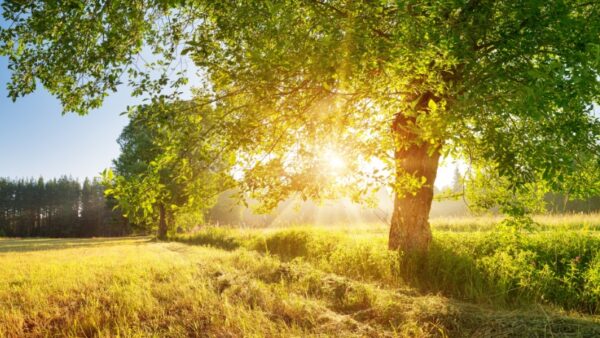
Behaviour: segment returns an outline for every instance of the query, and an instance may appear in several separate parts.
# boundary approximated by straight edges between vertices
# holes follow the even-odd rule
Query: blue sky
[[[119,149],[116,141],[128,118],[120,115],[132,101],[127,88],[109,97],[101,109],[93,111],[88,116],[80,116],[73,114],[61,115],[61,107],[59,102],[42,88],[33,93],[14,102],[7,98],[6,84],[10,75],[5,57],[0,57],[0,177],[57,177],[63,175],[71,175],[76,178],[95,177],[105,168],[110,167],[112,159],[118,157]]]
[[[116,141],[122,129],[127,123],[127,118],[120,115],[132,101],[126,88],[108,98],[102,108],[91,112],[86,117],[73,114],[62,115],[60,103],[39,85],[37,91],[14,102],[7,97],[6,84],[11,76],[7,67],[8,61],[6,57],[0,57],[0,177],[36,177],[43,176],[47,178],[70,175],[76,178],[95,177],[104,169],[110,166],[112,159],[118,157],[119,149]],[[0,17],[0,27],[7,23]]]

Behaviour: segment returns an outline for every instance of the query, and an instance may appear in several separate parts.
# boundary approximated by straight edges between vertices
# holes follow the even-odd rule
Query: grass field
[[[245,230],[208,228],[194,234],[176,236],[172,242],[156,242],[150,238],[50,239],[0,239],[0,337],[60,336],[147,337],[215,336],[219,337],[358,336],[448,336],[452,337],[557,336],[589,337],[600,336],[600,238],[591,226],[578,226],[581,220],[547,222],[540,232],[526,233],[493,229],[493,220],[439,220],[434,223],[434,241],[429,258],[403,257],[385,250],[385,226],[338,227],[323,229],[305,226],[288,229]]]

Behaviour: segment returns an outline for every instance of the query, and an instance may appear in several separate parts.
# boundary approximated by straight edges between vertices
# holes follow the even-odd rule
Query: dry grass
[[[283,261],[277,257],[241,248],[228,250],[175,243],[154,242],[147,238],[126,238],[122,239],[59,240],[45,239],[24,240],[6,239],[0,241],[0,337],[43,337],[47,336],[110,337],[180,337],[184,336],[253,337],[326,336],[350,337],[437,336],[490,336],[570,334],[577,336],[592,336],[600,333],[598,321],[593,317],[536,310],[506,311],[463,303],[437,295],[422,294],[406,286],[378,283],[376,279],[351,278],[352,274],[334,273],[326,266],[318,267],[308,261],[295,259]]]

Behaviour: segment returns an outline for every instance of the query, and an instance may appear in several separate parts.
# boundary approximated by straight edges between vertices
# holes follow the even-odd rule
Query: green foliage
[[[165,221],[172,223],[173,219],[202,220],[203,211],[215,204],[218,193],[227,188],[231,183],[229,170],[234,158],[228,155],[232,152],[224,148],[217,135],[210,136],[206,132],[222,121],[215,119],[215,112],[209,107],[200,109],[191,102],[180,102],[173,104],[156,102],[152,105],[130,110],[130,122],[123,131],[119,139],[122,152],[114,164],[114,173],[110,169],[104,173],[105,182],[112,188],[106,192],[117,200],[119,209],[134,222],[152,227],[158,223],[161,208],[166,209]],[[179,226],[185,225],[180,221]]]
[[[5,1],[2,6],[7,25],[0,32],[0,54],[8,56],[12,74],[8,93],[13,99],[34,91],[37,80],[62,101],[64,110],[85,113],[100,104],[108,93],[116,90],[122,75],[127,75],[136,95],[148,95],[155,100],[177,98],[180,88],[187,84],[187,75],[177,58],[190,58],[205,76],[195,93],[198,100],[216,105],[233,123],[216,128],[237,147],[241,187],[264,200],[266,210],[295,193],[304,198],[325,199],[341,191],[357,200],[383,185],[396,186],[397,178],[409,175],[390,154],[402,149],[430,144],[430,150],[472,161],[475,166],[490,164],[513,190],[543,180],[552,191],[572,190],[581,195],[597,189],[595,173],[585,179],[594,182],[593,188],[573,183],[582,172],[597,173],[599,122],[592,112],[599,100],[600,40],[600,5],[594,1],[458,1],[368,2],[343,0],[240,2],[204,1],[97,1],[81,2]],[[324,148],[333,148],[348,160],[346,171],[328,173],[321,160]],[[398,136],[389,126],[397,116],[408,121]],[[156,61],[139,63],[146,45]],[[361,168],[360,163],[382,163],[378,172]],[[400,179],[414,189],[423,178]],[[135,183],[148,186],[163,184],[153,179]],[[163,197],[148,195],[145,200]]]
[[[473,168],[464,179],[467,183],[464,195],[468,203],[469,209],[475,213],[484,213],[494,209],[508,215],[516,217],[522,217],[527,214],[539,214],[545,212],[546,207],[544,198],[550,190],[547,183],[542,179],[537,179],[517,187],[511,186],[510,180],[506,177],[499,174],[498,168],[491,165],[481,167]]]
[[[168,64],[172,57],[171,48],[164,48],[169,40],[174,44],[177,39],[177,28],[170,29],[158,22],[166,13],[161,1],[100,1],[37,1],[26,3],[19,1],[2,1],[2,15],[7,25],[0,30],[0,55],[7,56],[13,71],[7,94],[14,100],[30,93],[40,84],[61,101],[64,112],[75,112],[82,115],[101,106],[108,94],[117,90],[124,80],[124,73],[140,80],[129,83],[134,86],[134,93],[140,95],[157,89],[171,83],[167,79]],[[134,64],[139,62],[139,54],[148,44],[154,55],[161,56],[159,61],[144,63],[149,71],[160,74],[154,78],[147,73],[138,71]]]
[[[594,260],[600,247],[600,240],[596,235],[584,232],[570,232],[558,230],[534,234],[523,233],[513,227],[506,227],[488,234],[439,234],[431,251],[425,270],[414,270],[416,282],[431,291],[439,290],[457,296],[497,304],[524,304],[532,301],[558,305],[568,309],[574,309],[594,313],[600,312],[600,305],[597,301],[597,296],[588,290],[593,290],[593,282],[590,276],[594,274],[594,266],[588,262]]]

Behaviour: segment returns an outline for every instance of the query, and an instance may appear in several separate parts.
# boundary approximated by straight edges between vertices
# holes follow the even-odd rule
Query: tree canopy
[[[600,125],[593,111],[600,98],[600,2],[568,0],[483,1],[479,0],[409,1],[288,0],[282,1],[94,1],[4,1],[2,14],[10,25],[0,31],[0,54],[8,56],[12,75],[8,94],[14,98],[31,92],[38,81],[61,100],[65,111],[84,113],[95,106],[127,76],[136,94],[172,99],[187,81],[180,57],[191,59],[203,76],[194,100],[204,106],[211,103],[230,124],[214,129],[224,135],[236,151],[241,187],[266,201],[267,208],[295,192],[306,198],[323,198],[338,190],[360,197],[382,185],[391,185],[397,193],[389,246],[415,252],[427,248],[431,235],[427,221],[439,157],[451,155],[497,171],[513,190],[541,180],[552,189],[562,189],[566,180],[584,169],[598,167]],[[334,152],[345,159],[344,166],[334,170],[321,165]],[[144,46],[155,55],[154,61],[144,61]]]
[[[118,140],[122,153],[114,162],[114,172],[109,170],[104,173],[105,182],[110,188],[106,192],[117,199],[119,208],[132,222],[150,227],[159,224],[159,237],[165,238],[169,221],[175,220],[177,215],[194,213],[201,217],[204,211],[214,205],[218,194],[232,184],[227,169],[231,167],[235,158],[223,148],[217,134],[208,135],[207,131],[212,129],[217,121],[212,121],[214,111],[208,107],[202,110],[190,109],[191,102],[179,102],[167,104],[155,102],[151,105],[133,108],[129,115],[130,120]]]

